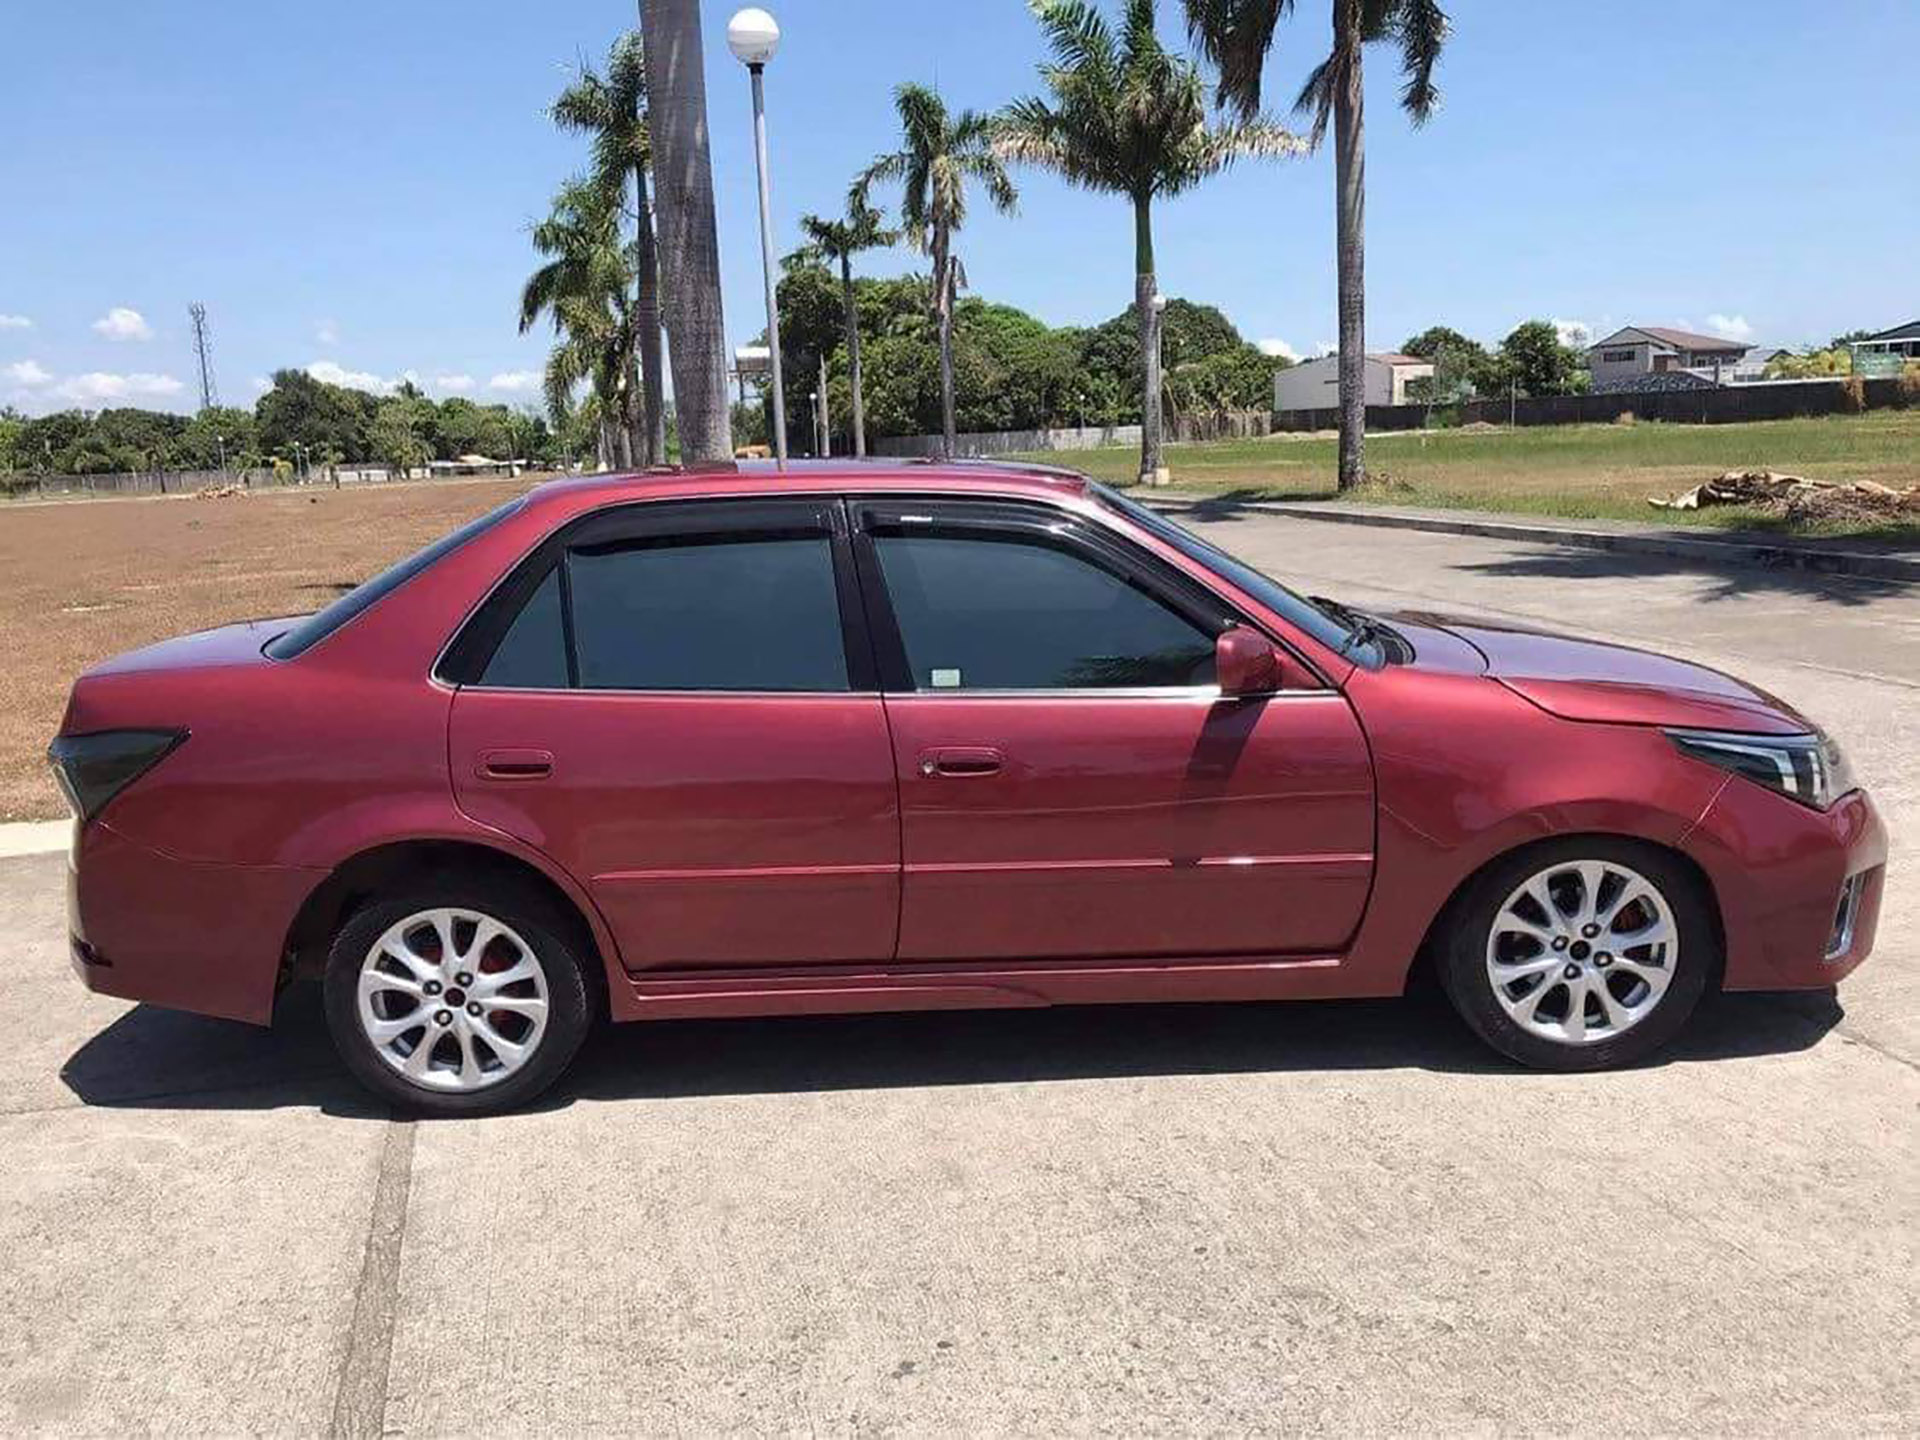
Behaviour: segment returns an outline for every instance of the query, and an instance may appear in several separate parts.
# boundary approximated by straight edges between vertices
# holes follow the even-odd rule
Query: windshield
[[[1100,483],[1089,487],[1098,500],[1195,561],[1207,567],[1328,648],[1375,667],[1382,658],[1376,641],[1355,641],[1356,629],[1278,582],[1158,513]]]
[[[263,651],[270,658],[283,661],[300,655],[411,578],[518,510],[526,501],[521,496],[464,525],[336,599],[331,604],[268,642]]]

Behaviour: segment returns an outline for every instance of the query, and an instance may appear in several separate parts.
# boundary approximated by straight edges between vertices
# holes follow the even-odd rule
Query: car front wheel
[[[354,1075],[371,1090],[404,1109],[425,1114],[472,1114],[512,1108],[545,1090],[569,1065],[590,1027],[592,995],[580,957],[538,899],[495,886],[430,881],[410,884],[404,893],[375,901],[353,913],[341,927],[330,950],[325,977],[326,1012],[334,1043]]]
[[[1685,1025],[1715,965],[1716,938],[1705,890],[1684,864],[1668,853],[1633,842],[1591,838],[1536,847],[1496,864],[1475,882],[1458,906],[1440,958],[1443,982],[1453,1003],[1474,1030],[1501,1052],[1534,1068],[1562,1071],[1602,1069],[1634,1062],[1665,1044]]]

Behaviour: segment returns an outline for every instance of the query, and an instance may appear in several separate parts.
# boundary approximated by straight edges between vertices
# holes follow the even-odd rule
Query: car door
[[[913,499],[857,501],[855,546],[884,684],[902,807],[903,885],[898,957],[909,962],[993,957],[1042,959],[1333,952],[1358,924],[1371,878],[1373,792],[1368,748],[1344,696],[1316,682],[1260,699],[1222,699],[1213,681],[1214,640],[1228,623],[1249,623],[1205,587],[1096,523],[1046,505]]]
[[[609,922],[629,970],[879,961],[893,954],[898,903],[898,799],[884,718],[847,556],[844,511],[838,500],[746,498],[624,506],[567,527],[521,564],[452,645],[441,669],[465,676],[451,707],[449,746],[454,789],[465,813],[549,854],[585,885]]]

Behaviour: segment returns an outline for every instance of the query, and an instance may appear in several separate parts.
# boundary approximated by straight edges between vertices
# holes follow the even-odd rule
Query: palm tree
[[[638,339],[629,253],[619,237],[618,210],[609,208],[602,188],[590,180],[575,177],[560,188],[548,217],[532,228],[533,247],[548,260],[528,278],[521,296],[519,330],[525,334],[543,314],[550,315],[558,339],[546,366],[545,387],[549,408],[557,422],[570,407],[572,393],[581,382],[590,380],[598,405],[601,461],[630,468],[636,463],[633,370]]]
[[[849,204],[865,203],[872,184],[894,180],[902,184],[901,216],[908,241],[931,257],[930,310],[937,328],[944,450],[951,457],[956,445],[952,319],[954,301],[963,273],[952,248],[953,234],[964,226],[967,210],[966,182],[971,178],[982,186],[994,207],[1003,213],[1012,213],[1018,195],[994,146],[995,120],[970,109],[951,114],[939,94],[925,86],[908,82],[894,90],[903,133],[903,148],[877,157],[852,187]]]
[[[884,227],[882,215],[871,207],[862,195],[850,196],[845,217],[833,221],[810,214],[800,216],[800,229],[809,242],[795,253],[797,259],[839,267],[842,285],[845,333],[849,364],[855,456],[866,456],[858,316],[852,264],[853,257],[868,250],[890,246],[897,242],[899,233]]]
[[[664,383],[659,304],[659,274],[648,181],[651,152],[646,112],[645,61],[641,38],[636,30],[620,37],[610,50],[604,77],[585,64],[550,108],[549,115],[562,128],[591,137],[593,150],[592,179],[609,210],[619,211],[627,205],[629,180],[632,186],[634,299],[643,431],[631,444],[645,464],[661,464],[666,458]]]
[[[1331,53],[1314,68],[1296,99],[1296,110],[1313,116],[1309,142],[1317,148],[1331,119],[1335,135],[1340,428],[1338,485],[1345,490],[1364,479],[1364,107],[1362,51],[1365,42],[1395,41],[1401,50],[1401,105],[1416,125],[1426,122],[1439,100],[1432,73],[1448,34],[1448,18],[1435,0],[1332,0],[1334,41]],[[1184,0],[1190,33],[1219,68],[1219,97],[1246,115],[1259,109],[1262,68],[1279,19],[1293,10],[1293,0]]]
[[[641,0],[664,316],[670,347],[675,416],[682,458],[690,462],[732,459],[725,341],[698,0]]]
[[[1208,126],[1200,74],[1189,61],[1165,51],[1155,32],[1156,0],[1126,0],[1118,35],[1090,0],[1037,0],[1035,11],[1053,59],[1039,70],[1052,98],[1029,97],[1014,103],[1002,115],[998,148],[1005,158],[1053,170],[1073,185],[1128,197],[1133,209],[1138,330],[1143,361],[1141,483],[1164,483],[1159,328],[1151,210],[1156,198],[1177,196],[1241,158],[1290,155],[1306,149],[1297,137],[1255,115],[1233,124]]]

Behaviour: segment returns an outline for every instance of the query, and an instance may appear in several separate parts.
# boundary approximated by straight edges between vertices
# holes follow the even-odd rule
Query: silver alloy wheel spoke
[[[1672,907],[1656,885],[1631,868],[1610,861],[1578,860],[1555,864],[1535,873],[1513,889],[1496,915],[1486,941],[1485,966],[1496,999],[1506,1013],[1528,1033],[1559,1043],[1580,1046],[1614,1039],[1641,1021],[1657,1007],[1671,980],[1679,957],[1679,934]],[[1619,928],[1623,918],[1633,921],[1633,929]]]
[[[549,1014],[549,996],[544,966],[524,939],[497,918],[463,907],[420,911],[392,925],[369,949],[356,984],[356,1012],[365,1036],[382,1062],[411,1083],[436,1091],[471,1092],[493,1087],[521,1069],[536,1052],[543,1038]],[[420,946],[437,949],[437,958],[428,958]]]

